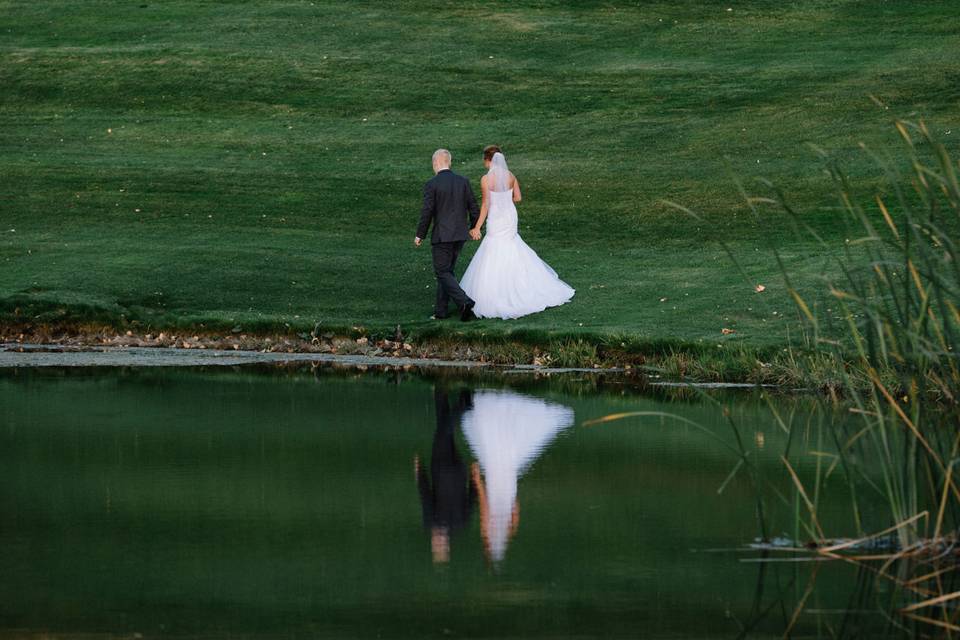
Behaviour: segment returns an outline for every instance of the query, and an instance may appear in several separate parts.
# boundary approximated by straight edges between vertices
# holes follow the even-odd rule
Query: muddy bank
[[[130,346],[65,347],[61,345],[40,345],[8,343],[0,345],[0,367],[47,367],[120,366],[154,367],[181,366],[227,366],[251,364],[287,362],[308,362],[331,363],[353,366],[387,366],[400,367],[409,366],[454,367],[466,368],[488,366],[482,363],[431,359],[357,355],[341,355],[326,353],[298,353],[168,347],[158,348]]]
[[[748,348],[661,344],[628,344],[623,341],[581,338],[549,339],[544,343],[495,338],[444,335],[422,338],[397,329],[389,334],[372,335],[357,327],[351,336],[320,330],[319,325],[311,332],[263,333],[222,330],[216,331],[203,327],[152,332],[119,329],[108,325],[0,324],[0,342],[8,352],[41,347],[48,350],[103,352],[113,349],[197,352],[217,352],[216,357],[195,356],[205,363],[233,363],[226,356],[234,354],[244,362],[252,362],[250,353],[274,354],[259,361],[306,360],[350,363],[356,357],[360,363],[391,363],[396,359],[397,365],[428,366],[490,366],[502,371],[603,371],[680,382],[756,385],[772,385],[787,388],[819,386],[802,380],[793,353],[761,353]],[[130,351],[145,359],[145,366],[161,361],[158,354]],[[178,354],[176,363],[190,362]]]
[[[417,367],[474,369],[479,368],[492,368],[506,372],[551,373],[627,373],[623,368],[561,368],[526,365],[507,366],[473,361],[456,361],[431,358],[333,354],[329,353],[299,353],[211,349],[207,348],[158,348],[134,346],[77,346],[0,343],[0,367],[109,367],[124,366],[153,367],[188,366],[233,366],[237,365],[302,362],[358,367],[386,367],[413,368]]]
[[[349,355],[430,357],[423,349],[416,349],[399,333],[394,340],[372,340],[363,336],[352,338],[337,336],[331,333],[321,334],[304,334],[300,336],[251,334],[239,332],[214,334],[201,332],[188,332],[162,331],[154,333],[139,333],[129,330],[123,332],[107,327],[83,327],[70,330],[42,327],[0,330],[0,344],[57,346],[66,349],[86,349],[98,347],[149,348],[169,348],[193,350],[248,351],[270,353],[300,353]]]
[[[630,363],[599,362],[588,360],[557,366],[548,354],[535,347],[519,346],[507,354],[499,350],[495,353],[473,344],[453,344],[446,342],[411,343],[398,329],[392,339],[377,339],[364,335],[348,337],[327,333],[314,333],[295,335],[267,335],[240,333],[220,334],[185,332],[136,333],[132,331],[119,332],[109,327],[92,327],[68,330],[35,327],[26,329],[0,331],[0,342],[6,351],[28,350],[41,347],[47,350],[58,349],[64,353],[80,351],[96,352],[111,348],[118,349],[204,351],[216,351],[221,359],[232,353],[244,352],[245,363],[254,353],[291,356],[295,357],[261,358],[262,362],[287,360],[347,361],[352,358],[370,358],[382,363],[388,361],[428,363],[455,363],[459,366],[497,365],[522,369],[603,370],[631,371],[637,369],[637,365]]]

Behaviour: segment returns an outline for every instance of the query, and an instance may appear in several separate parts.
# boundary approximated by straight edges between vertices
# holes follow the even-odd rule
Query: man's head
[[[447,150],[442,148],[435,151],[432,158],[433,169],[435,173],[439,173],[442,170],[450,168],[452,161],[451,153]]]

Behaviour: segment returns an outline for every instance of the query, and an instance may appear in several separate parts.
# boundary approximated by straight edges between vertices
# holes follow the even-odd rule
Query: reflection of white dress
[[[557,273],[534,252],[520,237],[517,230],[518,220],[512,191],[489,191],[490,204],[486,221],[486,235],[461,280],[461,287],[476,304],[473,311],[480,317],[516,318],[568,302],[576,291],[557,277]]]
[[[503,559],[508,544],[514,503],[516,499],[518,479],[559,433],[574,423],[574,411],[569,407],[505,390],[479,390],[473,396],[473,407],[462,416],[463,432],[483,472],[488,504],[488,533],[491,557],[496,562]]]

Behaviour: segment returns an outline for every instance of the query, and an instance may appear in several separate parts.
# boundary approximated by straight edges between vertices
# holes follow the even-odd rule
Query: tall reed
[[[835,186],[841,210],[849,222],[850,236],[837,245],[837,239],[822,237],[774,188],[775,200],[824,253],[835,255],[835,269],[823,278],[824,291],[839,305],[840,315],[824,318],[815,304],[800,293],[778,254],[785,285],[806,326],[813,350],[828,355],[841,379],[842,402],[855,421],[831,428],[839,463],[853,498],[851,509],[857,529],[855,539],[831,539],[820,527],[816,504],[809,499],[810,490],[795,471],[796,457],[783,456],[784,466],[805,506],[806,528],[819,555],[869,565],[875,575],[892,582],[901,597],[897,601],[902,619],[923,625],[924,632],[960,633],[960,591],[948,591],[958,561],[954,549],[960,524],[960,490],[955,471],[960,443],[956,409],[960,394],[957,338],[960,334],[960,191],[954,159],[923,122],[896,121],[905,152],[897,159],[884,158],[868,149],[884,176],[883,189],[863,203],[840,167],[824,150],[817,149]],[[875,491],[886,511],[885,526],[879,531],[864,532],[857,494]],[[897,544],[882,552],[876,552],[877,541],[890,536]],[[819,466],[814,481],[818,492],[823,482]]]
[[[730,476],[745,468],[757,489],[761,533],[766,539],[770,531],[764,519],[764,500],[780,500],[796,507],[795,547],[775,550],[815,554],[817,559],[852,563],[888,586],[872,593],[885,593],[881,607],[893,629],[907,634],[960,634],[960,590],[953,590],[958,579],[960,498],[957,463],[960,458],[960,366],[956,344],[960,331],[960,189],[955,161],[923,122],[896,121],[904,152],[891,159],[869,151],[884,179],[880,190],[864,199],[828,152],[815,147],[834,186],[849,232],[842,238],[821,235],[770,181],[761,182],[774,197],[752,195],[738,182],[742,195],[759,221],[763,205],[779,205],[794,223],[796,231],[834,261],[813,295],[802,293],[776,247],[771,247],[781,268],[784,284],[804,324],[804,342],[797,346],[796,368],[808,367],[807,380],[823,379],[826,369],[838,382],[828,387],[816,426],[783,418],[771,403],[771,420],[790,435],[782,457],[784,478],[793,486],[793,496],[784,495],[751,464],[742,445],[737,425],[731,421],[739,458]],[[837,471],[843,478],[843,489],[851,495],[850,516],[840,530],[828,530],[820,511],[823,493],[838,485],[827,480]],[[812,581],[789,616],[785,636],[790,635],[812,590]],[[824,314],[818,300],[833,299],[841,312]],[[736,267],[749,279],[733,251],[727,250]],[[829,442],[833,452],[826,464],[824,449]],[[795,443],[816,442],[809,450]]]

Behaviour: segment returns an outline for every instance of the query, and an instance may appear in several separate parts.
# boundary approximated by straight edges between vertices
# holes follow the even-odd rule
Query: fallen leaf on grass
[[[721,332],[723,335],[727,335],[731,334],[736,333],[736,330],[729,328],[723,328],[722,327]]]
[[[755,286],[755,291],[758,293],[762,293],[766,288],[763,284],[759,284]]]

